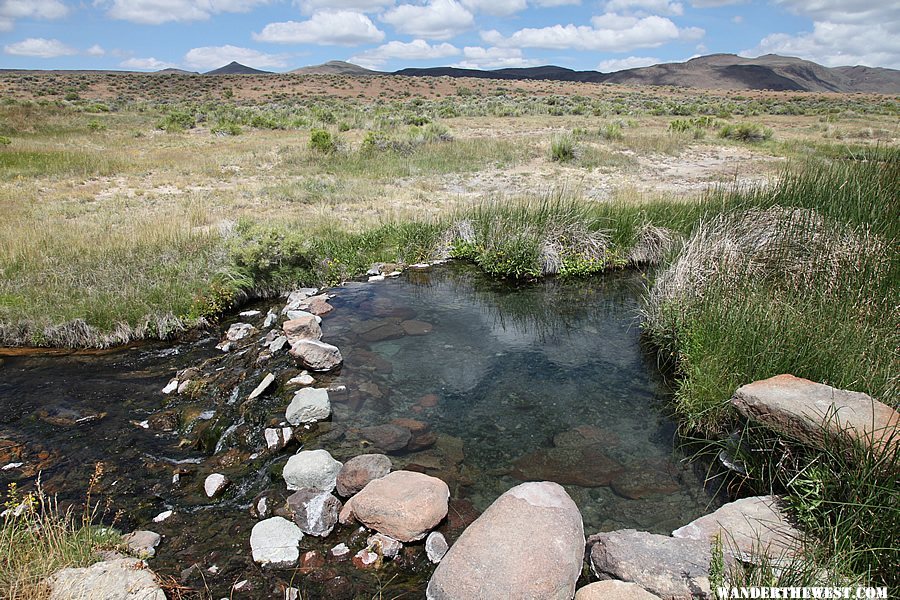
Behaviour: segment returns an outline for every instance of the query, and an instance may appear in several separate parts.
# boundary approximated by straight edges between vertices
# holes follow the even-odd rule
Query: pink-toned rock
[[[310,315],[287,321],[282,326],[284,333],[288,340],[288,343],[292,345],[300,340],[309,339],[320,340],[322,337],[322,331],[314,315]]]
[[[378,449],[388,452],[395,452],[405,448],[412,438],[412,434],[409,429],[397,425],[387,424],[361,428],[360,433],[361,437],[370,442]]]
[[[327,302],[328,296],[323,294],[321,295],[314,296],[301,303],[300,308],[316,316],[320,317],[330,313],[334,310],[334,307]]]
[[[301,364],[309,370],[322,372],[334,369],[341,365],[343,358],[338,348],[332,345],[317,340],[309,339],[298,340],[292,347],[290,351],[291,355],[300,360]]]
[[[635,583],[612,580],[607,580],[593,583],[579,589],[575,596],[575,600],[660,600],[658,596],[649,592]]]
[[[418,404],[420,406],[423,408],[431,408],[436,406],[439,404],[440,398],[435,394],[426,394],[419,399]]]
[[[719,535],[725,553],[744,562],[749,562],[755,557],[765,556],[774,562],[784,559],[789,560],[801,550],[802,534],[788,522],[785,514],[779,507],[779,499],[775,496],[758,496],[738,500],[724,505],[712,513],[699,518],[673,532],[672,537],[712,542]]]
[[[408,542],[421,539],[442,520],[446,517],[448,509],[449,491],[448,485],[439,479],[422,474],[406,471],[395,471],[381,478],[373,480],[347,502],[341,514],[341,523],[352,517],[368,527],[402,542]]]
[[[504,598],[554,600],[569,600],[574,596],[576,582],[582,570],[585,542],[581,515],[576,505],[560,485],[549,482],[533,482],[519,485],[504,493],[477,519],[466,529],[440,562],[429,583],[426,594],[427,600],[453,600],[473,598]]]
[[[625,471],[610,484],[613,491],[620,496],[630,499],[638,499],[653,495],[674,493],[681,488],[673,475],[675,467],[671,462],[665,459],[639,461],[625,466]]]
[[[512,476],[523,481],[551,481],[565,485],[570,484],[585,487],[596,487],[608,485],[623,473],[623,466],[617,461],[606,454],[602,445],[589,445],[555,448],[545,448],[528,454],[516,460],[513,464]]]
[[[391,471],[392,465],[390,458],[383,454],[367,454],[353,457],[345,463],[338,474],[336,483],[338,493],[344,497],[352,496],[361,490],[371,481],[385,476]]]
[[[871,447],[889,446],[888,450],[895,452],[900,444],[900,414],[888,406],[863,393],[838,389],[808,380],[785,374],[739,387],[730,401],[744,416],[759,422],[780,433],[820,448],[824,447],[826,430],[834,435],[847,434]]]

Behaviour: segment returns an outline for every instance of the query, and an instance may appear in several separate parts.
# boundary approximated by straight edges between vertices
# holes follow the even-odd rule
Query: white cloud
[[[51,58],[76,54],[79,52],[56,39],[34,38],[28,38],[22,41],[4,46],[4,52],[10,55],[36,57],[43,58]]]
[[[95,0],[94,5],[108,7],[107,15],[113,19],[124,20],[144,24],[156,25],[168,22],[190,21],[205,20],[218,13],[229,12],[247,12],[261,5],[269,3],[270,0]]]
[[[678,2],[671,2],[667,0],[611,0],[606,3],[606,11],[611,13],[636,11],[643,14],[644,13],[663,15],[679,16],[683,14],[683,5]]]
[[[861,0],[819,0],[809,1],[789,0],[776,0],[778,4],[797,14],[813,19],[813,30],[794,34],[774,33],[764,37],[756,47],[742,51],[740,55],[749,56],[771,53],[800,57],[829,66],[860,65],[900,68],[900,5],[896,2],[873,2]]]
[[[103,56],[107,53],[99,44],[95,44],[89,48],[85,52],[85,54],[96,57]]]
[[[496,16],[508,16],[524,10],[528,7],[526,0],[462,0],[462,4],[471,11],[484,13]]]
[[[160,70],[168,68],[175,68],[177,65],[159,60],[153,57],[149,57],[147,58],[132,58],[125,60],[120,63],[120,66],[127,69],[142,70]]]
[[[562,50],[603,51],[624,52],[634,48],[659,46],[665,43],[681,39],[694,40],[703,36],[704,32],[701,28],[690,28],[680,29],[669,19],[655,15],[639,18],[608,13],[591,18],[592,26],[558,25],[541,28],[524,28],[507,37],[494,30],[481,32],[482,39],[488,43],[501,47],[524,48],[542,48]]]
[[[580,0],[533,0],[533,4],[539,7],[554,7],[566,5],[580,5]]]
[[[67,6],[59,0],[0,0],[0,31],[9,31],[13,29],[15,20],[24,18],[57,19],[64,17],[68,14],[69,10]]]
[[[322,10],[350,10],[358,12],[378,12],[386,8],[394,5],[394,0],[299,0],[298,4],[304,13],[309,14]]]
[[[745,4],[751,0],[692,0],[691,5],[696,8],[702,8],[721,7],[723,6]]]
[[[214,47],[201,47],[192,49],[185,54],[184,63],[189,67],[200,70],[209,70],[221,67],[231,62],[235,61],[247,66],[259,69],[276,68],[286,67],[286,57],[282,55],[271,55],[247,48],[226,45]]]
[[[404,5],[398,6],[386,12],[381,18],[385,22],[393,26],[398,32],[429,39],[447,39],[472,28],[474,24],[474,15],[456,0],[429,0],[425,6],[411,5]]]
[[[613,72],[623,70],[650,66],[661,63],[660,59],[653,57],[648,57],[628,56],[630,57],[619,59],[611,59],[602,61],[598,64],[597,69],[602,72]]]
[[[523,55],[521,50],[516,48],[504,48],[492,47],[488,48],[478,47],[465,47],[463,50],[464,60],[453,65],[458,68],[479,69],[514,68],[536,66],[539,62],[532,59],[526,59]]]
[[[350,62],[369,68],[376,68],[393,59],[410,60],[428,60],[459,55],[461,51],[456,47],[448,43],[441,43],[432,45],[420,38],[407,43],[395,40],[371,50],[366,51],[351,57]]]
[[[341,10],[314,13],[309,20],[299,22],[295,21],[280,22],[267,24],[260,33],[254,33],[253,38],[258,41],[289,44],[313,44],[350,46],[368,43],[376,43],[382,41],[385,36],[366,15],[358,12]]]

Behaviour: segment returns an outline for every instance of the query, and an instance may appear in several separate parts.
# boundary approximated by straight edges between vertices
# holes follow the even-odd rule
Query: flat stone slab
[[[743,562],[750,562],[754,556],[767,556],[770,560],[789,559],[797,554],[802,546],[802,534],[788,522],[786,516],[778,505],[778,498],[774,496],[758,496],[738,500],[724,505],[714,512],[673,531],[672,535],[676,538],[712,542],[718,535],[725,553]]]
[[[165,594],[159,585],[153,573],[141,559],[123,558],[115,560],[99,562],[85,568],[69,568],[61,570],[49,579],[50,591],[50,600],[166,600]]]
[[[786,374],[751,383],[738,388],[731,400],[732,405],[745,416],[787,436],[795,438],[815,447],[824,448],[826,430],[834,435],[847,434],[871,447],[879,448],[889,444],[888,451],[896,451],[900,442],[900,434],[896,433],[900,425],[900,415],[895,410],[863,393],[839,389]]]
[[[665,600],[683,600],[710,596],[709,568],[711,560],[710,545],[708,541],[674,538],[630,529],[592,535],[594,543],[590,555],[592,570],[600,580],[614,579],[634,583]]]
[[[574,600],[659,600],[659,597],[647,591],[643,588],[633,583],[614,580],[607,580],[593,583],[579,589],[576,594]]]
[[[299,543],[303,536],[301,529],[294,523],[278,516],[258,522],[251,530],[250,542],[253,560],[262,565],[277,568],[285,568],[294,566],[299,558]]]

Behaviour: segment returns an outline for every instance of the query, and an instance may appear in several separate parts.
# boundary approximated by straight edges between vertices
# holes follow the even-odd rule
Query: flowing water
[[[587,534],[629,527],[665,534],[710,510],[712,501],[703,484],[674,448],[674,424],[665,416],[666,388],[653,359],[642,351],[638,325],[642,275],[637,272],[610,274],[584,282],[553,281],[517,287],[485,278],[468,265],[450,264],[375,283],[354,283],[332,290],[334,311],[323,319],[324,340],[341,348],[346,360],[339,373],[316,377],[316,385],[332,389],[333,418],[298,434],[304,449],[326,448],[339,460],[398,445],[394,423],[413,430],[411,443],[390,453],[395,467],[420,471],[444,479],[451,488],[451,514],[442,527],[450,540],[504,491],[524,480],[554,480],[564,485],[581,510]],[[92,499],[102,498],[101,517],[123,529],[147,528],[165,536],[150,566],[209,597],[229,596],[233,583],[247,580],[246,589],[235,596],[267,598],[289,584],[311,597],[370,598],[374,595],[418,597],[432,568],[416,544],[380,572],[363,572],[344,561],[299,571],[258,569],[249,557],[250,505],[256,495],[267,490],[277,499],[286,495],[279,471],[298,443],[278,453],[266,453],[261,429],[281,422],[293,391],[285,382],[300,371],[286,352],[270,358],[255,340],[226,355],[215,349],[217,335],[171,345],[153,344],[107,352],[2,355],[0,366],[0,468],[0,483],[31,487],[39,472],[44,489],[66,502],[81,503],[97,461],[105,471]],[[325,540],[305,536],[300,548],[323,551],[343,541],[355,550],[365,546],[365,536],[354,527],[340,526]],[[224,472],[233,482],[221,499],[209,500],[201,489],[206,474]],[[188,369],[180,378],[193,380],[183,393],[166,396],[160,391],[177,371]],[[250,402],[249,393],[269,371],[278,377],[278,387]],[[259,327],[271,303],[258,305],[262,315],[240,319]],[[176,515],[158,524],[151,519],[166,509]]]

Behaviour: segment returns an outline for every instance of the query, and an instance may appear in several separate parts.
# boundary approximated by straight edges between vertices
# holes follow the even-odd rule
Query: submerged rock
[[[343,465],[337,461],[324,449],[309,451],[302,451],[296,454],[289,459],[283,470],[283,476],[289,490],[309,489],[330,492],[335,489],[337,476]]]
[[[893,452],[900,446],[900,435],[896,434],[900,426],[900,413],[864,393],[838,389],[808,380],[785,374],[739,387],[730,402],[745,416],[761,423],[780,433],[820,448],[824,447],[826,430],[832,435],[848,435],[862,442],[867,446],[879,448],[888,445]]]
[[[303,533],[315,536],[324,537],[329,535],[338,521],[338,516],[341,509],[341,502],[329,492],[305,489],[301,489],[288,497],[287,502],[288,509],[294,521],[300,528]]]
[[[600,444],[541,449],[523,456],[514,462],[512,476],[523,481],[551,481],[565,485],[569,484],[585,487],[607,486],[623,472],[623,465],[609,456]]]
[[[343,465],[336,479],[336,486],[339,494],[344,497],[352,496],[361,490],[371,481],[385,476],[391,471],[392,465],[390,458],[383,454],[367,454],[353,457]]]
[[[709,571],[711,556],[709,542],[676,538],[628,529],[598,534],[590,539],[594,541],[590,556],[593,571],[599,579],[616,579],[634,583],[664,599],[687,600],[698,596],[707,598],[710,594]]]
[[[281,517],[273,517],[259,522],[252,528],[250,540],[253,560],[261,565],[279,568],[287,568],[295,565],[299,557],[299,542],[303,537],[303,533],[297,525]]]
[[[562,487],[552,482],[533,482],[521,484],[504,493],[477,519],[463,533],[442,559],[428,584],[427,595],[428,600],[454,600],[466,598],[511,598],[551,600],[569,600],[574,596],[576,582],[582,570],[585,543],[581,515],[577,507]]]
[[[395,452],[406,448],[412,438],[412,434],[410,430],[401,426],[390,424],[371,426],[360,429],[360,434],[363,438],[369,441],[377,448],[387,452]]]
[[[327,389],[307,387],[296,392],[286,411],[286,420],[293,425],[298,425],[326,419],[331,415],[331,405]]]
[[[725,553],[743,562],[749,562],[764,556],[771,561],[790,560],[801,550],[803,536],[794,526],[789,523],[785,514],[778,506],[779,500],[777,496],[758,496],[738,500],[724,505],[712,513],[704,516],[672,532],[674,538],[697,540],[711,543],[718,535]]]
[[[335,369],[343,362],[343,358],[338,348],[332,345],[316,340],[301,340],[292,345],[290,353],[302,363],[305,368],[315,371],[329,371]]]
[[[166,596],[152,572],[142,560],[130,558],[112,560],[99,562],[85,568],[65,568],[48,579],[50,600],[166,600]]]
[[[449,495],[449,488],[442,480],[422,474],[406,471],[395,471],[372,481],[346,503],[341,515],[341,522],[348,522],[352,517],[370,528],[403,542],[408,542],[421,539],[447,515]]]

